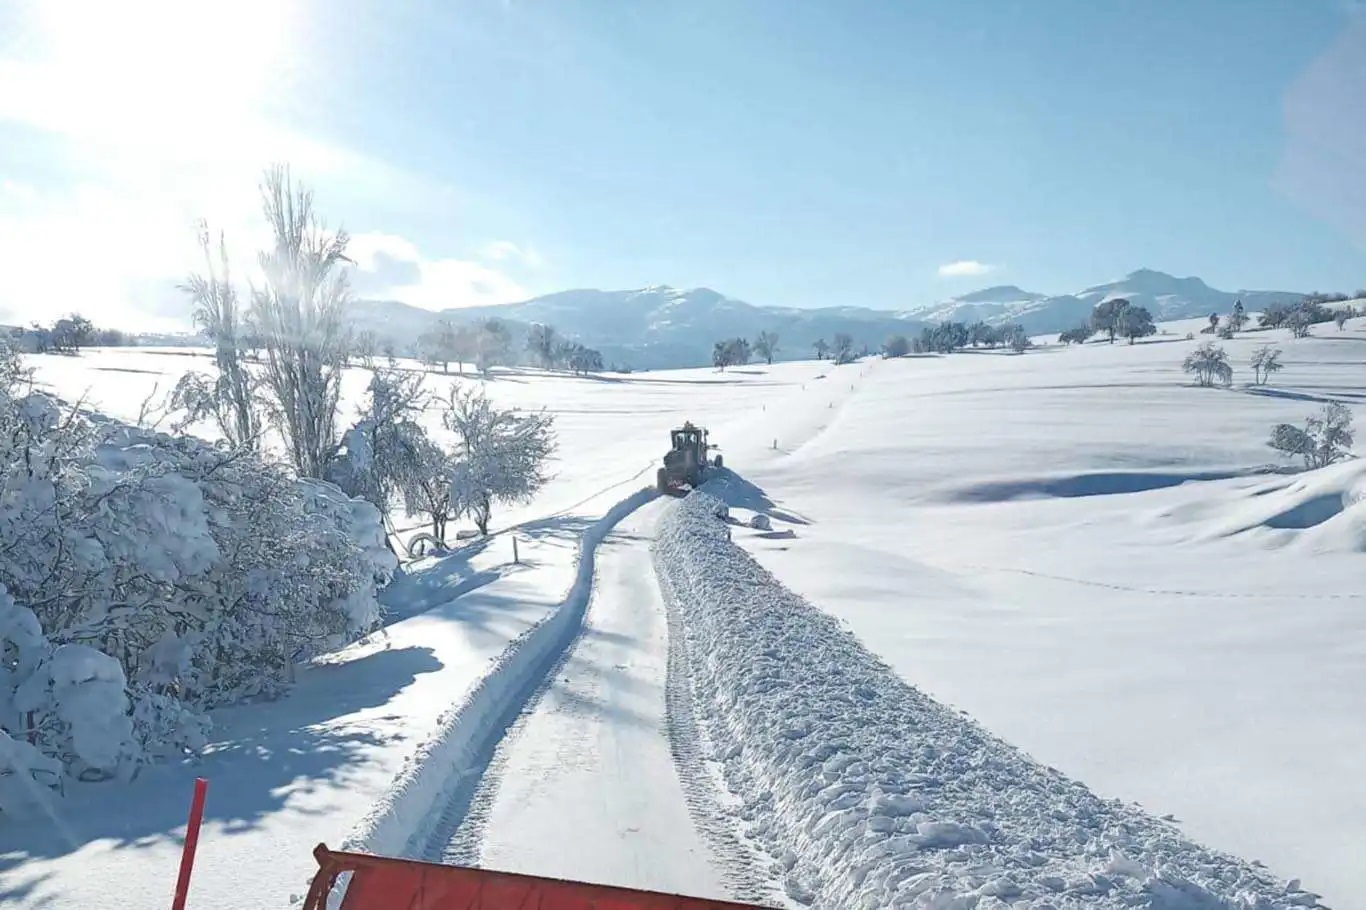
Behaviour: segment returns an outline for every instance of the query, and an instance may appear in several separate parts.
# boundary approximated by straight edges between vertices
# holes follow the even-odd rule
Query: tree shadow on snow
[[[1327,403],[1338,402],[1345,398],[1361,398],[1362,396],[1354,394],[1342,395],[1321,395],[1305,392],[1299,392],[1282,389],[1263,387],[1246,387],[1241,390],[1250,395],[1279,399],[1320,403]]]
[[[212,742],[201,757],[145,767],[132,782],[68,783],[67,796],[53,800],[53,816],[26,818],[22,823],[0,826],[0,874],[10,873],[28,859],[62,857],[95,840],[112,841],[115,849],[138,848],[174,837],[185,822],[195,777],[211,780],[204,820],[230,833],[253,829],[262,819],[324,783],[345,785],[358,774],[363,751],[410,736],[393,725],[391,715],[373,715],[360,722],[337,722],[359,711],[382,707],[420,676],[442,668],[430,648],[380,649],[352,661],[308,668],[287,696],[269,704],[239,705],[213,712]],[[8,890],[0,893],[0,903],[16,896]]]

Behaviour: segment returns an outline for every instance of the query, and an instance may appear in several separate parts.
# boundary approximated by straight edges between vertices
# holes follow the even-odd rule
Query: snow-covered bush
[[[1225,385],[1231,384],[1233,372],[1228,360],[1228,356],[1224,349],[1215,345],[1211,342],[1205,342],[1185,358],[1182,367],[1185,372],[1195,374],[1199,385],[1203,387],[1211,387],[1216,379]]]
[[[1254,384],[1263,385],[1272,373],[1280,371],[1283,367],[1279,359],[1282,352],[1279,348],[1273,348],[1268,344],[1260,347],[1252,356],[1250,364],[1254,370]]]
[[[1307,419],[1303,428],[1287,424],[1278,424],[1273,429],[1268,445],[1286,455],[1303,457],[1306,467],[1313,469],[1336,463],[1346,457],[1354,440],[1351,411],[1340,403],[1334,402],[1326,405],[1319,414]]]
[[[9,741],[0,746],[9,763],[0,778],[16,777],[20,763],[34,764],[21,742],[78,776],[108,776],[149,757],[202,746],[207,728],[202,712],[216,705],[279,692],[289,682],[294,662],[369,630],[377,624],[376,592],[395,568],[376,508],[321,482],[302,481],[250,453],[133,427],[93,414],[84,414],[26,389],[14,355],[0,352],[0,642],[0,727]]]

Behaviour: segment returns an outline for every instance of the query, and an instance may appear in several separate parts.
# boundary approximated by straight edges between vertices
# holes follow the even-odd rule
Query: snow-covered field
[[[150,768],[134,783],[75,786],[53,819],[0,825],[0,900],[63,908],[100,904],[103,881],[121,881],[120,906],[163,906],[171,889],[191,779],[210,777],[209,811],[190,906],[281,906],[304,889],[317,841],[621,884],[780,901],[894,894],[900,886],[939,886],[995,855],[995,830],[1021,846],[1021,816],[970,816],[972,786],[947,803],[912,799],[914,787],[951,768],[1034,757],[1022,779],[1039,784],[1018,812],[1056,810],[1039,832],[1037,875],[1009,863],[972,873],[979,906],[1056,891],[1060,904],[1146,895],[1149,907],[1203,906],[1179,882],[1231,899],[1240,887],[1281,907],[1306,898],[1269,880],[1296,875],[1338,910],[1366,907],[1366,797],[1358,782],[1366,741],[1366,619],[1361,582],[1366,542],[1366,469],[1353,462],[1304,477],[1256,472],[1280,461],[1264,443],[1274,422],[1299,423],[1327,398],[1366,407],[1366,319],[1301,340],[1256,331],[1225,343],[1235,366],[1234,389],[1196,389],[1180,371],[1186,325],[1141,344],[878,360],[838,367],[816,362],[581,378],[517,371],[486,383],[495,402],[554,412],[560,441],[552,480],[532,504],[494,513],[495,537],[459,555],[425,564],[386,595],[400,621],[309,671],[283,701],[218,712],[213,747],[198,765]],[[881,659],[908,689],[879,689],[859,712],[910,697],[945,731],[960,708],[987,731],[959,756],[933,754],[953,738],[901,743],[852,784],[842,760],[827,769],[839,788],[877,784],[882,795],[856,836],[889,845],[851,866],[850,827],[836,820],[787,829],[810,795],[755,756],[797,747],[738,723],[735,744],[688,733],[693,701],[703,729],[740,687],[746,642],[707,655],[717,676],[699,684],[700,659],[679,657],[647,553],[679,508],[645,494],[672,427],[687,418],[708,426],[738,478],[719,489],[737,520],[762,511],[773,528],[731,532],[786,587],[838,621],[860,661]],[[126,420],[198,358],[170,352],[110,350],[34,359],[40,382]],[[1283,348],[1286,367],[1266,388],[1244,388],[1252,349],[1269,340]],[[1103,818],[1108,833],[1063,850],[1066,817]],[[1270,867],[1264,881],[1241,862],[1180,852],[1183,837]],[[754,791],[773,789],[772,821],[752,814]],[[1072,784],[1180,821],[1175,829]],[[711,763],[692,753],[725,746],[747,761]],[[965,817],[915,818],[928,807],[960,806]],[[721,617],[680,612],[691,621],[736,631]],[[367,381],[359,369],[346,377],[351,402]],[[509,536],[517,536],[523,564],[513,565]],[[1085,852],[1128,843],[1115,857]],[[823,685],[809,699],[844,697]],[[775,610],[791,595],[772,587]]]

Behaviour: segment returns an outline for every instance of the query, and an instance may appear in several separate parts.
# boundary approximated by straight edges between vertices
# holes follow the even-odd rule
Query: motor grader
[[[662,493],[671,493],[685,486],[695,489],[704,479],[709,469],[722,467],[723,460],[720,454],[709,460],[708,451],[717,448],[708,442],[708,430],[696,426],[689,421],[670,431],[671,447],[664,457],[662,466],[657,470],[657,488]]]

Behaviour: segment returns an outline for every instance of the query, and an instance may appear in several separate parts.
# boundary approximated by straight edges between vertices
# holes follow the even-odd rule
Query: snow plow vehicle
[[[708,469],[722,467],[722,456],[718,454],[713,460],[708,460],[708,451],[717,447],[711,445],[708,440],[708,430],[696,426],[689,421],[671,431],[671,449],[663,457],[663,465],[657,471],[657,488],[662,493],[670,493],[684,486],[695,488],[702,482]]]
[[[320,843],[313,852],[319,865],[302,910],[392,910],[521,910],[723,910],[757,910],[755,905],[743,904],[459,866],[450,866],[358,853],[332,851]],[[336,903],[339,878],[349,875],[340,904]]]

